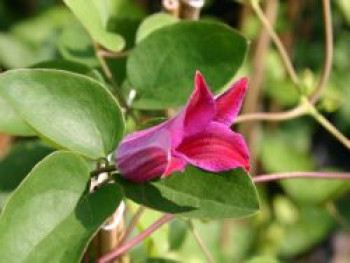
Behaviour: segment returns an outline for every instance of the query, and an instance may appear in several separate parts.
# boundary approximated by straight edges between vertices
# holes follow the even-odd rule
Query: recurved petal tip
[[[226,91],[217,97],[215,101],[216,103],[216,113],[214,119],[214,121],[222,123],[229,126],[233,123],[241,108],[242,104],[246,91],[248,87],[248,80],[245,76],[237,81]]]

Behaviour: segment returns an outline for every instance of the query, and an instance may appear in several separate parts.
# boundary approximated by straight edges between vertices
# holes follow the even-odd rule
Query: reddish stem
[[[284,179],[308,178],[321,179],[339,179],[350,180],[350,173],[346,172],[285,172],[283,173],[267,174],[258,176],[253,178],[253,182],[256,183],[264,183],[277,180]]]
[[[143,232],[131,240],[131,241],[124,245],[98,259],[97,263],[107,263],[115,259],[122,254],[126,252],[134,246],[141,242],[155,231],[161,227],[161,226],[170,221],[174,218],[174,215],[169,214],[165,214],[152,225]]]

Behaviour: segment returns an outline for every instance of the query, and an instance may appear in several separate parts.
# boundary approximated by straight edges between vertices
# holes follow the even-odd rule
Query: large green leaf
[[[84,0],[64,0],[65,4],[70,8],[75,15],[87,30],[93,39],[104,47],[108,49],[116,52],[122,50],[125,45],[125,41],[120,35],[107,31],[108,13],[110,6],[107,0],[92,0],[88,1]]]
[[[59,70],[45,69],[24,69],[18,70],[8,71],[0,75],[0,95],[19,115],[26,122],[42,136],[62,147],[67,148],[93,159],[104,157],[110,152],[115,149],[124,132],[124,124],[121,111],[116,101],[108,91],[99,83],[87,77],[73,73]]]
[[[146,38],[149,34],[167,25],[169,25],[177,22],[180,21],[179,19],[172,15],[171,15],[164,13],[158,13],[151,15],[146,18],[139,27],[136,34],[136,42],[138,43],[142,40]]]
[[[0,95],[0,132],[2,132],[8,134],[26,136],[30,136],[35,134],[35,133],[31,127],[23,121],[23,120],[6,101]]]
[[[233,79],[236,72],[242,63],[246,53],[247,45],[247,40],[237,32],[223,24],[211,22],[180,22],[164,27],[153,32],[143,41],[137,45],[130,55],[127,65],[127,75],[132,87],[137,91],[137,96],[134,107],[149,109],[158,109],[182,105],[187,99],[193,88],[195,71],[200,69],[209,84],[216,92]]]
[[[41,163],[37,165],[14,193],[6,205],[0,217],[0,250],[1,260],[8,263],[27,262],[78,262],[87,244],[103,222],[113,213],[118,206],[122,198],[121,189],[114,185],[108,185],[91,194],[84,194],[90,177],[88,165],[81,157],[69,152],[57,152],[45,158]]]
[[[5,158],[1,159],[0,164],[0,210],[9,196],[12,192],[20,183],[30,171],[38,162],[52,151],[51,149],[36,141],[34,142],[30,142],[18,143],[13,146],[9,154]]]
[[[250,177],[240,169],[230,171],[216,174],[200,170],[193,167],[188,167],[184,173],[176,173],[166,178],[142,184],[136,184],[118,177],[117,180],[123,187],[127,197],[138,203],[163,212],[178,214],[189,217],[217,219],[224,218],[233,218],[251,215],[257,212],[259,208],[257,192]]]

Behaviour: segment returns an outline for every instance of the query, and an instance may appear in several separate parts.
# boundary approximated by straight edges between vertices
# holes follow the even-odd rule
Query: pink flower
[[[183,171],[187,163],[208,171],[217,172],[241,167],[247,171],[249,170],[249,153],[244,138],[239,134],[231,131],[230,126],[240,110],[247,87],[247,79],[243,78],[234,83],[227,91],[218,96],[214,97],[201,74],[197,72],[195,78],[195,88],[187,104],[177,116],[163,123],[145,130],[136,132],[125,137],[117,150],[116,160],[119,170],[124,178],[137,182],[141,182],[161,176],[167,176],[176,171]]]

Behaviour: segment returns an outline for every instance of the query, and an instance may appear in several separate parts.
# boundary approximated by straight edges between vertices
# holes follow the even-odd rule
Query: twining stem
[[[120,58],[127,57],[130,53],[130,51],[128,50],[121,52],[110,52],[105,50],[99,49],[98,52],[102,57],[111,58]]]
[[[332,67],[333,53],[333,40],[332,19],[330,3],[330,0],[324,0],[322,1],[323,5],[323,12],[325,31],[325,57],[323,69],[321,77],[316,88],[310,97],[310,102],[314,104],[315,103],[316,103],[320,96],[321,92],[325,87],[330,75]]]
[[[120,241],[120,245],[123,245],[134,229],[138,222],[141,216],[144,212],[146,207],[140,206],[136,212],[131,220],[130,224],[129,225],[125,232],[125,233],[122,237]]]
[[[281,56],[282,61],[292,81],[299,90],[300,88],[299,89],[300,82],[299,84],[299,79],[290,59],[288,53],[283,45],[283,44],[275,31],[269,21],[266,17],[264,13],[259,4],[259,0],[251,0],[251,6],[254,11],[261,22],[269,34],[279,52]]]
[[[189,220],[189,225],[191,232],[193,235],[196,241],[203,253],[208,263],[213,263],[215,262],[214,259],[209,250],[205,245],[200,235],[195,226],[191,220]]]
[[[115,79],[106,61],[104,56],[102,54],[97,43],[92,40],[92,42],[95,52],[98,61],[105,76],[111,85],[112,86],[114,95],[116,96],[119,102],[126,112],[126,114],[128,114],[136,121],[138,120],[137,119],[133,112],[130,108],[125,99],[118,84]]]
[[[350,150],[350,140],[343,134],[330,122],[320,113],[317,110],[311,103],[309,112],[311,116],[313,116],[316,121],[322,126],[330,133],[340,142],[349,150]]]
[[[301,104],[296,107],[288,111],[282,112],[268,113],[270,112],[263,112],[249,113],[238,116],[235,120],[235,123],[240,123],[250,121],[258,121],[256,120],[265,121],[275,121],[273,122],[283,121],[296,118],[304,115],[308,113],[304,105]]]
[[[331,179],[346,180],[350,180],[350,173],[344,172],[319,172],[299,171],[297,172],[286,172],[271,174],[260,175],[256,176],[252,179],[254,183],[266,183],[272,181],[280,180],[285,179],[309,178],[322,179]]]
[[[115,259],[126,252],[134,246],[141,242],[155,231],[165,224],[172,220],[175,216],[171,214],[165,214],[152,225],[143,232],[134,238],[124,245],[114,250],[109,253],[98,259],[97,263],[107,263]]]

